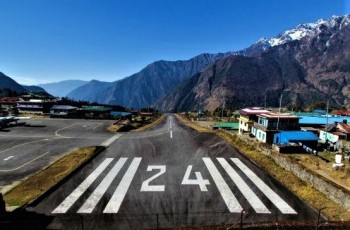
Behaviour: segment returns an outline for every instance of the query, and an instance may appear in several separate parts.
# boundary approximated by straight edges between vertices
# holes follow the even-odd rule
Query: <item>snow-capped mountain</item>
[[[182,83],[173,91],[156,103],[156,108],[165,111],[215,110],[224,104],[228,107],[242,107],[262,105],[266,102],[270,106],[279,106],[278,98],[283,92],[283,103],[295,108],[308,106],[317,101],[329,101],[333,106],[350,108],[350,15],[338,17],[334,16],[327,20],[322,19],[314,23],[301,24],[294,29],[286,31],[271,39],[261,39],[250,47],[240,52],[240,55],[233,55],[226,57],[211,64],[201,72]]]
[[[280,34],[275,37],[267,39],[268,38],[262,38],[253,45],[263,47],[263,51],[267,49],[274,46],[281,45],[294,40],[300,40],[304,38],[308,38],[317,36],[321,33],[325,31],[331,32],[335,30],[338,30],[345,26],[347,26],[350,22],[350,14],[343,16],[332,16],[329,20],[321,19],[314,23],[307,23],[298,25],[296,28],[286,31]]]

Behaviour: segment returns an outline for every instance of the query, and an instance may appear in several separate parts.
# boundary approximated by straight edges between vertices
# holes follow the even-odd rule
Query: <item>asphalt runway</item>
[[[276,221],[316,221],[317,213],[251,161],[243,156],[222,139],[214,134],[197,132],[179,123],[173,115],[168,115],[164,121],[149,131],[140,133],[126,133],[122,135],[116,135],[106,150],[59,187],[38,203],[26,208],[27,212],[44,215],[50,219],[47,224],[48,228],[69,229],[149,229],[190,226],[201,226],[225,224],[238,225],[242,217],[243,222],[250,223]]]
[[[3,192],[8,189],[17,182],[22,180],[46,166],[76,148],[90,146],[95,146],[100,144],[113,135],[105,129],[114,121],[91,120],[47,119],[32,119],[23,124],[12,126],[0,131],[0,191]]]

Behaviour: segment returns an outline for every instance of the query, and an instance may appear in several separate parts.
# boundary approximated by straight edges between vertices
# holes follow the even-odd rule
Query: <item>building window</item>
[[[265,134],[262,134],[262,140],[265,141]]]

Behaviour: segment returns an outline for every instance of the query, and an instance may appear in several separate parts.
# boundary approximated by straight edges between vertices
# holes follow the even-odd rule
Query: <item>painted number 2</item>
[[[201,191],[208,191],[206,185],[208,185],[210,184],[209,180],[204,180],[201,173],[199,172],[195,172],[196,178],[197,179],[189,179],[192,169],[192,165],[189,165],[184,176],[183,180],[181,184],[186,185],[199,185]]]
[[[143,183],[140,191],[145,192],[164,192],[165,190],[165,186],[163,185],[149,185],[149,183],[166,172],[166,166],[164,165],[149,165],[147,169],[147,171],[160,170],[158,173],[143,182]]]

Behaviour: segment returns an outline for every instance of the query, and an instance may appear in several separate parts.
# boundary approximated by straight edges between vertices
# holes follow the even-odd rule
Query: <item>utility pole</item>
[[[240,222],[240,229],[243,229],[243,216],[245,212],[244,210],[241,211]]]
[[[324,207],[320,209],[319,208],[318,215],[316,226],[316,230],[320,229],[319,228],[319,223],[321,211],[325,209],[327,207]]]
[[[277,128],[275,129],[279,130],[279,123],[281,110],[282,98],[282,94],[283,96],[282,92],[280,98],[279,111],[277,123]]]
[[[328,139],[328,114],[329,104],[329,100],[327,101],[326,114],[326,131],[325,129],[326,133],[326,143]]]

